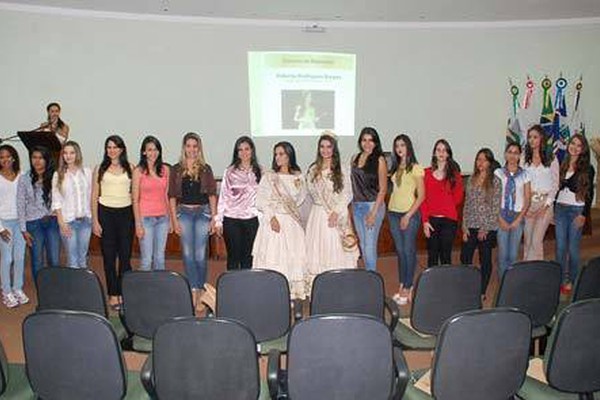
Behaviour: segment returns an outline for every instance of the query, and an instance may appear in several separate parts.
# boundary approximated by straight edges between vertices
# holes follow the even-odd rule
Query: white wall
[[[583,105],[586,111],[589,132],[598,135],[600,124],[600,25],[529,27],[423,28],[330,27],[325,35],[301,33],[299,27],[209,24],[194,22],[169,22],[55,15],[5,10],[0,11],[0,136],[35,127],[45,118],[45,104],[56,100],[63,105],[63,119],[70,124],[72,138],[82,144],[87,165],[97,163],[102,153],[102,144],[108,132],[122,134],[136,163],[142,134],[151,133],[161,137],[167,161],[175,161],[178,155],[182,133],[192,130],[202,133],[208,161],[219,175],[229,162],[234,140],[238,135],[250,131],[246,51],[273,50],[335,51],[357,53],[357,89],[356,128],[371,124],[380,131],[385,149],[390,149],[393,137],[399,133],[408,133],[413,137],[420,161],[428,165],[433,143],[438,136],[448,138],[464,170],[471,171],[475,151],[484,145],[498,152],[502,149],[509,104],[508,77],[516,78],[522,88],[526,73],[538,80],[546,73],[555,79],[561,70],[571,83],[582,73],[584,78]],[[306,167],[314,156],[316,138],[290,138],[298,150],[301,166]],[[273,138],[257,140],[261,162],[269,166]],[[356,150],[356,138],[341,138],[341,145],[344,159]]]

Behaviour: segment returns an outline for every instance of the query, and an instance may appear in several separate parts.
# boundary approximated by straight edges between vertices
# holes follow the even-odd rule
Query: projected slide
[[[248,52],[250,100],[251,130],[253,136],[296,136],[319,135],[325,130],[331,130],[341,136],[350,136],[354,134],[355,87],[355,55],[350,54],[304,52]]]

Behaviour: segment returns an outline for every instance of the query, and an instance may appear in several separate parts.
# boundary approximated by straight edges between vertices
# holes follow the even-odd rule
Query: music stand
[[[31,155],[32,149],[36,147],[44,147],[49,150],[53,157],[55,163],[58,165],[58,161],[62,147],[61,143],[54,133],[49,131],[20,131],[16,133]]]

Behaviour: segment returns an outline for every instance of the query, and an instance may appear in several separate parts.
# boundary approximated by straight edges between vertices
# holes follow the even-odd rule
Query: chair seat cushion
[[[287,347],[288,333],[278,338],[262,342],[258,344],[258,352],[262,355],[267,355],[272,349],[277,350],[282,353],[287,353]]]
[[[431,350],[435,348],[436,342],[436,337],[423,335],[417,332],[400,319],[394,331],[394,338],[395,342],[399,343],[402,348],[414,350]]]
[[[132,346],[133,350],[139,352],[150,353],[152,350],[152,340],[136,335],[133,336]]]
[[[8,364],[8,384],[6,390],[2,396],[2,399],[11,400],[34,400],[36,398],[30,386],[25,370],[25,366],[22,364]]]
[[[527,376],[517,395],[526,400],[578,400],[579,398],[578,394],[573,394],[561,392],[554,389],[540,381],[531,377]]]
[[[120,342],[128,336],[128,334],[119,316],[117,315],[112,315],[108,317],[111,324],[115,332],[116,336],[119,341]]]

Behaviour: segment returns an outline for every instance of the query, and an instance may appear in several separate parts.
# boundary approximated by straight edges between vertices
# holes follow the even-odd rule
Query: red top
[[[420,208],[423,223],[428,222],[431,216],[443,217],[458,221],[458,208],[463,200],[464,194],[463,181],[460,173],[456,173],[456,180],[453,189],[447,179],[439,180],[434,177],[431,167],[425,169],[424,181],[425,191],[425,198]]]

